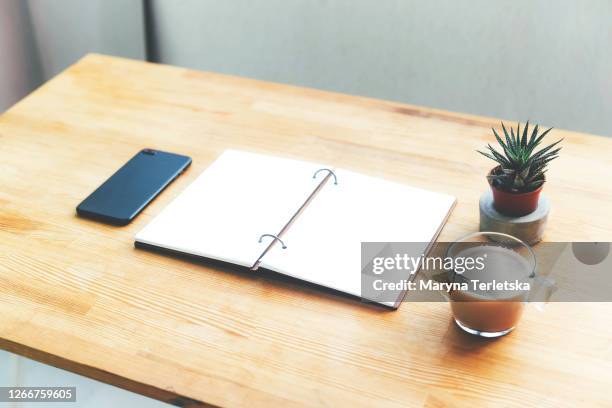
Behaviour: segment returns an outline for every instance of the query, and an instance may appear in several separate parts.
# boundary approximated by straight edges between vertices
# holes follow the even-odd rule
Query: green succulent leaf
[[[539,125],[537,124],[536,124],[533,129],[531,136],[530,135],[529,141],[527,145],[531,152],[538,145],[541,139],[539,141],[538,138]]]
[[[543,139],[553,128],[550,128],[540,134],[538,123],[530,129],[528,120],[521,131],[521,123],[517,124],[516,130],[512,127],[507,128],[502,121],[501,126],[504,134],[504,138],[493,128],[494,137],[501,148],[501,152],[495,149],[491,144],[487,144],[487,151],[477,151],[484,156],[498,163],[502,170],[488,176],[489,182],[502,189],[512,192],[523,192],[535,190],[541,186],[545,180],[544,173],[549,162],[559,157],[560,146],[556,147],[563,139],[557,141],[535,152],[536,148],[540,145]]]
[[[550,155],[555,154],[562,149],[558,148],[554,150],[550,151],[550,148],[551,149],[563,140],[563,139],[560,140],[540,150],[532,156],[532,160],[536,160],[540,158],[545,157],[547,152],[551,151],[550,152]]]
[[[521,142],[522,147],[523,146],[527,146],[527,138],[529,123],[529,121],[527,121],[525,125]],[[517,126],[517,135],[520,131],[520,122]]]
[[[503,122],[501,123],[502,125],[503,131],[506,138],[509,142],[508,141],[508,146],[512,149],[516,148],[514,141],[509,135],[509,134]]]

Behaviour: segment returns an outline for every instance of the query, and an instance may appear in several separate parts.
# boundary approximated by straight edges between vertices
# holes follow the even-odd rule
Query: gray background
[[[136,58],[148,58],[166,63],[415,104],[512,120],[532,120],[551,126],[612,136],[612,2],[605,0],[511,0],[458,2],[449,0],[161,0],[26,0],[0,0],[0,13],[10,8],[22,23],[17,25],[13,39],[21,42],[18,50],[29,63],[21,64],[31,80],[21,80],[29,89],[55,74],[87,52],[93,51]],[[5,83],[0,90],[0,110],[20,98],[24,92],[7,92]],[[0,79],[12,81],[3,61],[0,71]],[[0,41],[0,58],[5,61],[5,54]]]

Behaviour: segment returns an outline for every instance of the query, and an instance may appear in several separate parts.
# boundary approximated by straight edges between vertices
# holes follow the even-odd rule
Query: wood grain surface
[[[190,261],[134,249],[133,237],[225,149],[234,148],[326,163],[399,182],[455,195],[459,201],[440,237],[449,241],[478,228],[478,199],[487,186],[484,175],[493,164],[473,151],[492,141],[490,129],[498,120],[346,95],[90,54],[0,116],[0,348],[178,405],[269,406],[355,406],[450,407],[498,406],[535,407],[612,406],[612,304],[603,303],[550,303],[542,312],[530,305],[515,333],[495,341],[473,338],[455,327],[446,303],[404,303],[397,312],[363,304],[353,299],[277,276]],[[563,155],[552,164],[544,191],[553,205],[545,241],[612,241],[611,211],[612,140],[557,129],[552,136],[565,137]],[[77,218],[74,206],[144,146],[192,156],[194,165],[127,227],[115,227]]]

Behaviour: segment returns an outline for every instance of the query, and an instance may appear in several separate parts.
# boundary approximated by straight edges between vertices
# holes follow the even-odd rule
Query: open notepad
[[[361,242],[432,242],[438,234],[455,202],[454,197],[410,187],[340,169],[320,170],[329,168],[323,165],[239,151],[227,150],[136,236],[136,246],[140,244],[223,261],[255,269],[260,267],[361,297]],[[260,237],[265,234],[277,235],[283,242],[269,236]],[[399,305],[399,300],[385,305],[395,307]]]

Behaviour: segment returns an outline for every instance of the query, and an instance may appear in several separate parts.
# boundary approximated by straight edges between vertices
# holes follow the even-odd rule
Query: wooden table
[[[0,116],[0,348],[178,405],[282,406],[305,405],[350,406],[535,406],[612,406],[612,304],[549,304],[542,313],[530,306],[516,332],[493,342],[472,337],[455,328],[446,303],[406,303],[397,312],[366,305],[346,297],[293,282],[243,270],[230,270],[134,249],[133,237],[227,147],[327,163],[457,196],[459,201],[440,239],[450,240],[477,229],[479,194],[486,188],[485,173],[493,164],[473,151],[493,139],[490,129],[498,120],[289,86],[90,54]],[[612,171],[612,140],[559,130],[552,134],[565,137],[563,156],[552,164],[545,190],[554,205],[545,240],[612,240],[610,175]],[[113,227],[75,217],[75,206],[143,146],[188,154],[195,160],[191,169],[174,183],[128,227]]]

